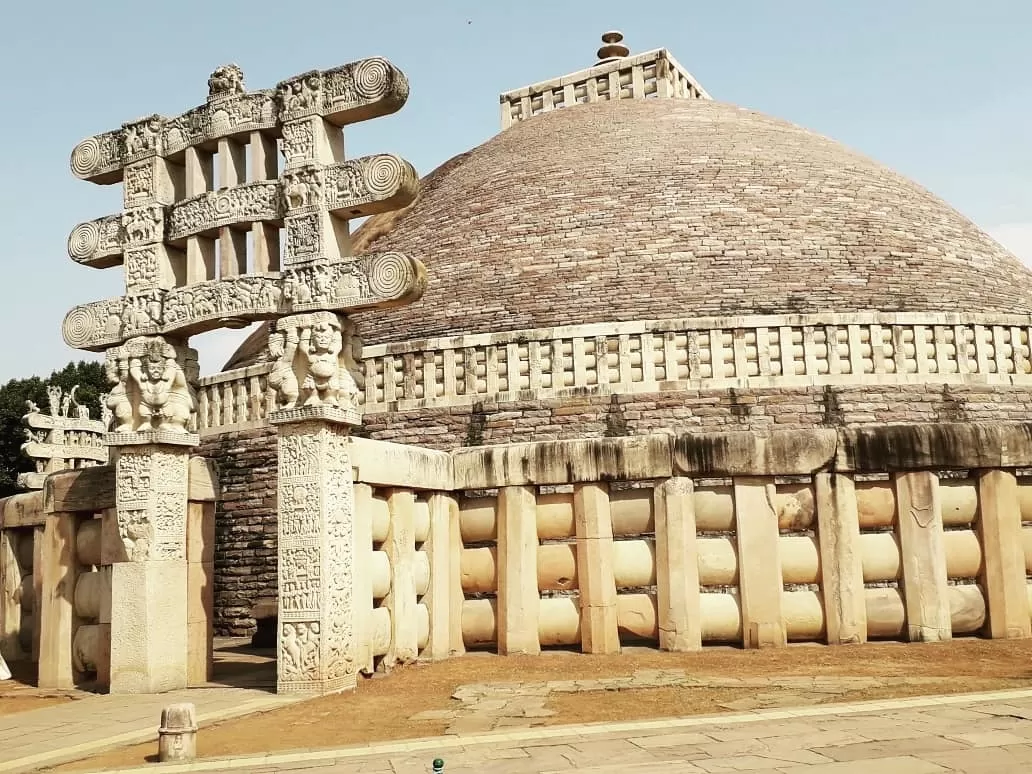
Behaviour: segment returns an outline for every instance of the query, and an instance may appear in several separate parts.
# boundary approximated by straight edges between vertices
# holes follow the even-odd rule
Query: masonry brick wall
[[[250,635],[254,630],[254,623],[250,615],[252,605],[263,596],[275,596],[277,588],[277,511],[276,506],[277,452],[275,431],[271,426],[262,429],[231,433],[203,439],[199,453],[216,461],[222,493],[216,514],[215,572],[214,589],[214,620],[216,633],[225,636]]]
[[[458,447],[590,437],[637,435],[664,431],[689,432],[833,427],[885,423],[988,421],[1027,421],[1032,414],[1032,387],[916,384],[911,385],[750,390],[720,390],[610,396],[591,396],[366,415],[358,434],[375,439],[448,450]],[[276,436],[272,427],[207,438],[200,452],[217,460],[223,492],[216,523],[215,631],[222,635],[245,635],[254,631],[249,609],[258,598],[276,593]]]
[[[880,423],[958,422],[967,421],[1026,421],[1032,411],[1032,387],[961,385],[908,384],[847,387],[811,387],[741,390],[720,390],[581,397],[493,404],[366,415],[360,432],[370,438],[447,450],[456,447],[591,437],[637,435],[658,432],[701,432],[853,426]]]

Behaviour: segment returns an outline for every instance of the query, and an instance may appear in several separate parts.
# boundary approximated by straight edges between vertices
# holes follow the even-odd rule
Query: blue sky
[[[467,0],[273,3],[268,0],[158,3],[121,0],[12,2],[5,7],[0,36],[0,69],[8,74],[6,120],[0,122],[0,141],[6,150],[4,185],[0,187],[0,223],[5,237],[0,258],[6,292],[0,315],[7,336],[0,353],[0,381],[54,370],[80,354],[64,346],[59,332],[63,316],[73,305],[122,293],[120,269],[90,270],[66,257],[66,236],[76,223],[120,210],[120,189],[79,182],[68,170],[68,156],[77,141],[152,112],[175,115],[205,100],[207,75],[218,65],[234,61],[243,67],[249,89],[266,88],[296,73],[383,54],[407,73],[413,89],[408,103],[400,113],[352,128],[347,133],[349,156],[388,151],[408,158],[422,174],[498,132],[498,93],[592,65],[601,31],[622,29],[633,52],[664,46],[718,99],[767,112],[831,136],[911,177],[944,198],[1032,264],[1032,4],[1026,0],[821,0],[699,0],[682,3],[632,3],[609,0],[504,3]],[[243,332],[197,337],[203,373],[217,372]]]

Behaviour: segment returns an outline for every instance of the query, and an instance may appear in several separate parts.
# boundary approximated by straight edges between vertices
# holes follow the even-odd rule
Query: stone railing
[[[197,392],[198,404],[198,422],[201,432],[230,432],[264,426],[267,414],[270,409],[272,397],[269,392],[267,379],[271,366],[266,363],[202,378]]]
[[[671,452],[662,439],[528,445],[456,452],[456,485],[492,486],[491,492],[460,496],[462,631],[465,648],[490,646],[502,653],[537,653],[545,645],[579,646],[584,652],[615,653],[624,645],[643,642],[674,651],[731,643],[755,648],[796,642],[855,643],[871,640],[943,640],[954,636],[1029,637],[1032,593],[1024,568],[1032,558],[1032,479],[998,468],[931,471],[925,465],[989,463],[970,443],[987,441],[998,456],[1010,434],[947,438],[961,443],[962,454],[919,453],[923,442],[950,437],[949,429],[895,435],[892,428],[837,437],[834,431],[772,434],[766,437],[732,433],[680,439]],[[894,440],[909,459],[887,459],[880,465],[868,450]],[[1017,432],[1023,464],[1032,461],[1026,428]]]
[[[1010,638],[1032,636],[1032,589],[1025,568],[1032,559],[1032,481],[1023,470],[1032,464],[1032,425],[944,424],[855,430],[780,431],[767,434],[729,433],[553,442],[423,453],[435,470],[422,470],[414,448],[375,463],[385,482],[399,472],[440,489],[428,496],[405,489],[358,489],[380,556],[374,551],[370,575],[374,599],[404,589],[409,624],[403,624],[400,600],[390,612],[391,632],[407,625],[413,653],[437,640],[437,654],[490,645],[502,653],[537,653],[545,645],[565,645],[596,653],[619,652],[620,646],[641,641],[674,651],[730,642],[756,647],[806,641],[834,644],[883,639],[934,641],[964,635]],[[392,444],[363,441],[353,459],[375,459]],[[374,611],[375,627],[385,652],[388,614]],[[432,606],[419,604],[433,589],[440,595]]]
[[[124,560],[124,552],[115,521],[115,478],[113,465],[106,465],[54,473],[45,478],[44,489],[0,499],[0,651],[6,661],[30,660],[38,662],[38,683],[41,688],[67,689],[88,683],[101,688],[110,686],[112,641],[111,636],[111,602],[113,565]],[[212,468],[200,457],[191,458],[188,499],[187,548],[188,607],[185,611],[189,642],[188,674],[191,686],[211,680],[215,500],[218,485]]]
[[[421,658],[440,659],[463,652],[460,621],[463,601],[458,575],[460,551],[457,502],[451,491],[451,457],[441,452],[356,438],[351,440],[351,458],[355,467],[356,613],[355,622],[359,669],[370,674],[376,666],[387,667]]]
[[[558,78],[541,82],[504,93],[500,96],[502,129],[536,115],[576,104],[626,99],[669,98],[712,99],[701,84],[663,48],[605,63]]]
[[[547,645],[575,646],[592,653],[614,653],[627,644],[645,643],[669,650],[692,650],[712,644],[777,646],[796,641],[838,644],[883,640],[935,641],[968,634],[1003,639],[1032,637],[1032,588],[1026,570],[1032,551],[1032,424],[940,424],[863,429],[666,435],[468,448],[449,453],[362,439],[351,440],[356,484],[355,555],[357,656],[364,671],[418,658],[441,658],[488,646],[502,653],[536,654]]]
[[[576,395],[646,393],[677,389],[716,389],[912,383],[971,383],[1006,384],[1032,382],[1029,340],[1032,318],[913,314],[822,315],[700,319],[588,325],[436,339],[366,347],[363,351],[364,393],[362,397],[365,413]],[[264,379],[269,367],[262,364],[201,379],[199,424],[204,432],[222,432],[265,424]]]

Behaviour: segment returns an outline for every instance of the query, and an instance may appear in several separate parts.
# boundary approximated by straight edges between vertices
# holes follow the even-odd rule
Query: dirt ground
[[[6,696],[0,695],[0,717],[12,715],[23,712],[29,711],[64,702],[70,700],[66,698],[52,697],[18,696]]]
[[[16,662],[9,665],[13,680],[0,682],[0,717],[8,716],[37,709],[71,700],[71,695],[58,695],[52,692],[40,691],[34,687],[37,675],[35,665],[28,662]]]
[[[941,683],[860,690],[828,697],[833,702],[1025,687],[1032,685],[1032,641],[993,641],[972,639],[930,644],[876,644],[834,647],[803,645],[767,650],[715,648],[686,655],[634,648],[612,657],[552,651],[537,657],[504,657],[480,653],[433,664],[418,664],[396,668],[390,676],[362,680],[357,692],[315,699],[273,711],[202,728],[197,738],[200,757],[217,757],[311,748],[325,748],[443,734],[449,720],[409,720],[416,712],[455,708],[461,703],[450,698],[457,686],[473,683],[528,682],[629,676],[642,669],[680,669],[697,676],[771,677],[808,676],[942,677]],[[547,726],[726,712],[718,705],[745,697],[755,689],[659,688],[550,695],[547,705],[557,716],[543,719]],[[155,742],[118,750],[54,769],[58,771],[78,771],[138,765],[154,758]]]

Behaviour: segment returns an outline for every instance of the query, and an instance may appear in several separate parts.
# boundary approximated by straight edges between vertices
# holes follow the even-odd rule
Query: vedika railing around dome
[[[712,99],[701,84],[664,49],[657,49],[594,66],[571,74],[500,94],[502,130],[541,113],[578,104],[625,99],[672,98],[695,99]]]
[[[363,355],[365,413],[563,396],[572,394],[641,393],[675,389],[791,387],[814,385],[935,382],[1032,383],[1032,317],[870,313],[697,319],[599,324],[439,338],[365,347]],[[268,365],[256,365],[201,379],[199,415],[202,431],[223,432],[262,425],[268,408],[267,382]]]

